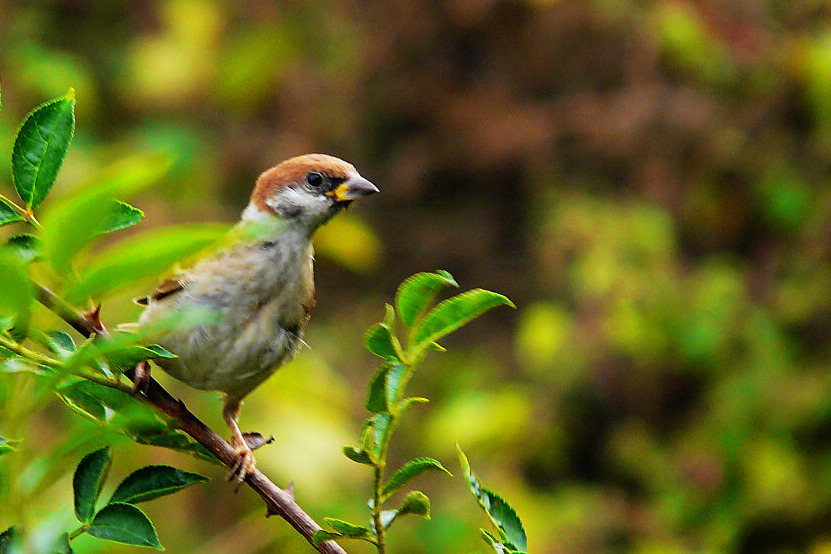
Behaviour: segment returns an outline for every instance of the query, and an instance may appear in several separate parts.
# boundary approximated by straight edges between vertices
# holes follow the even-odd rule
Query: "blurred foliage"
[[[0,69],[3,81],[0,152],[10,152],[15,127],[31,106],[76,87],[79,129],[53,194],[68,195],[87,178],[124,154],[164,151],[174,160],[163,185],[129,199],[148,215],[143,226],[237,218],[257,173],[290,155],[322,150],[349,159],[383,192],[354,211],[346,242],[329,238],[318,246],[318,306],[306,340],[311,347],[251,397],[242,423],[292,443],[296,457],[270,446],[257,459],[282,482],[294,480],[298,497],[312,514],[337,513],[355,521],[365,510],[353,500],[368,483],[338,452],[362,416],[361,401],[372,365],[356,341],[402,278],[426,267],[445,267],[461,280],[504,292],[521,309],[487,316],[452,339],[451,353],[430,359],[414,386],[434,401],[402,425],[401,461],[426,450],[454,472],[455,443],[462,444],[485,482],[510,500],[522,517],[532,553],[640,552],[822,553],[831,550],[831,350],[831,171],[831,9],[826,2],[669,0],[644,3],[627,0],[485,0],[380,2],[167,0],[128,2],[37,1],[0,4]],[[309,551],[306,545],[263,515],[256,498],[229,495],[219,482],[151,505],[151,517],[177,528],[159,536],[170,551],[240,552]],[[462,486],[426,477],[433,522],[401,521],[398,552],[484,552],[476,532],[482,516]],[[91,424],[49,409],[27,429],[49,441],[66,436],[68,453],[95,448],[78,437]],[[34,384],[24,375],[0,388],[0,435],[10,438]],[[149,287],[149,280],[105,299],[105,322],[129,321],[137,316],[128,299]],[[133,455],[207,472],[204,466],[172,453],[131,448]],[[201,416],[219,413],[214,396],[176,389]],[[43,471],[40,445],[25,442],[15,446],[31,460],[24,477]],[[65,482],[42,493],[42,504],[67,503]],[[0,190],[10,192],[11,159],[1,156]],[[0,529],[23,509],[12,500],[0,509]],[[7,454],[0,465],[0,493],[7,489],[11,460]]]

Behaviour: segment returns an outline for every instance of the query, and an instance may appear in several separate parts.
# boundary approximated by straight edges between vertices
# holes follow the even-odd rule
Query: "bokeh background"
[[[29,108],[76,88],[77,133],[54,195],[67,194],[97,168],[133,152],[166,151],[176,160],[165,182],[132,200],[148,214],[139,230],[188,221],[235,221],[259,172],[288,156],[319,150],[346,158],[383,190],[324,228],[317,240],[318,303],[302,355],[251,396],[243,410],[242,427],[275,434],[278,443],[259,452],[259,465],[280,484],[294,483],[298,501],[313,515],[364,521],[371,476],[339,454],[342,445],[355,443],[374,361],[361,347],[362,331],[380,318],[399,281],[418,270],[447,269],[466,289],[479,286],[509,295],[519,310],[496,310],[444,342],[450,351],[429,357],[410,387],[433,402],[412,412],[393,444],[393,465],[418,454],[437,457],[457,476],[429,476],[418,482],[433,500],[433,521],[403,520],[390,533],[393,553],[487,552],[477,530],[486,520],[460,478],[454,444],[464,447],[478,475],[514,505],[526,524],[531,553],[831,553],[831,118],[831,3],[819,0],[452,0],[324,1],[298,0],[0,1],[0,153],[0,189],[11,195],[9,160],[14,130]],[[169,463],[210,475],[213,482],[146,505],[169,552],[311,552],[310,548],[247,491],[233,495],[220,469],[178,454],[115,440],[115,478],[147,463]],[[24,451],[31,461],[6,490],[25,490],[44,456],[70,470],[101,435],[55,400],[30,421]],[[21,506],[12,499],[6,511],[72,528],[70,472]],[[216,429],[222,429],[218,398],[180,385],[155,373]],[[128,300],[151,285],[146,282],[104,300],[104,322],[131,321],[139,312]],[[100,544],[85,536],[73,543],[78,552],[93,552]],[[345,544],[351,552],[371,552],[361,544]]]

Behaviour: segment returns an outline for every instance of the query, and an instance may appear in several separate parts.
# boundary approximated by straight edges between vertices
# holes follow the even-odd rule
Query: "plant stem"
[[[86,526],[82,526],[77,529],[68,535],[68,538],[70,542],[82,534],[86,533],[87,529]]]
[[[62,363],[49,357],[28,349],[2,334],[0,334],[0,346],[23,358],[41,365],[56,369],[62,367]]]
[[[7,204],[23,218],[28,223],[37,229],[42,231],[42,226],[36,218],[33,213],[21,207],[4,195],[0,194],[0,200]]]
[[[0,346],[23,358],[36,364],[60,370],[68,367],[64,363],[24,347],[18,343],[0,333]],[[132,387],[118,380],[80,369],[73,369],[71,374],[101,385],[116,389],[129,394],[133,393]]]
[[[381,517],[381,492],[383,485],[385,463],[385,459],[381,459],[374,469],[374,494],[372,514],[377,540],[376,546],[379,554],[386,554],[386,549],[385,529]]]

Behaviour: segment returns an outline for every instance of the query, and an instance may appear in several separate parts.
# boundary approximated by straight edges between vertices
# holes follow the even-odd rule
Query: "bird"
[[[353,165],[333,156],[322,154],[307,154],[285,160],[260,174],[240,221],[229,233],[230,238],[189,268],[163,280],[149,295],[134,300],[145,308],[136,324],[151,340],[177,356],[154,360],[169,375],[197,389],[224,392],[223,417],[231,432],[230,443],[236,458],[227,479],[237,481],[238,487],[256,467],[256,461],[238,423],[242,400],[277,370],[292,360],[303,342],[303,335],[315,303],[313,235],[319,228],[357,199],[380,192],[377,187],[359,174]]]

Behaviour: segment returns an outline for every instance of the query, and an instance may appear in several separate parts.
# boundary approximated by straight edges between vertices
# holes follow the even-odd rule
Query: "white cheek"
[[[262,210],[253,203],[249,203],[245,210],[243,212],[241,217],[243,221],[260,222],[269,222],[274,218],[273,214]]]
[[[314,218],[327,212],[329,207],[329,200],[324,196],[314,195],[300,189],[288,188],[280,191],[280,193],[270,198],[266,199],[266,204],[277,213],[290,214],[293,212],[301,212],[307,217]]]

